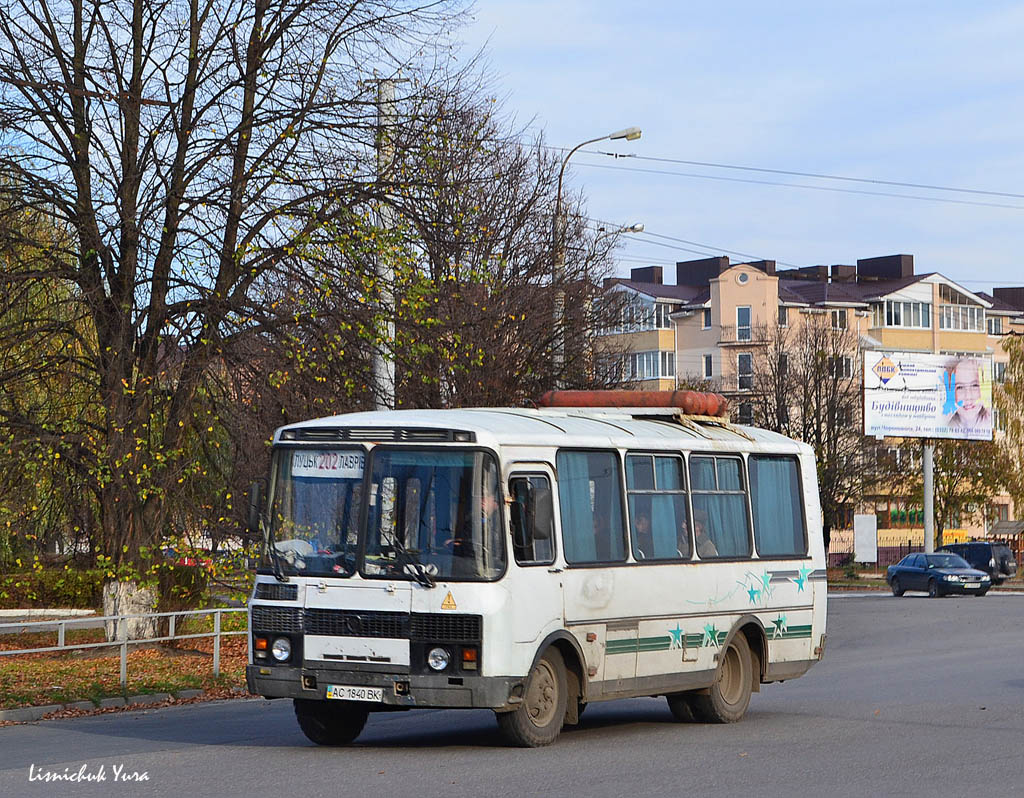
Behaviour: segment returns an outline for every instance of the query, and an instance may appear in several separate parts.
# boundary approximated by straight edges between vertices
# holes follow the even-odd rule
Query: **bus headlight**
[[[291,644],[289,639],[281,637],[274,640],[272,647],[271,652],[275,660],[279,662],[284,662],[288,660],[291,654]]]
[[[427,658],[427,662],[430,668],[436,671],[443,671],[448,667],[450,660],[450,654],[446,649],[438,647],[429,651]]]

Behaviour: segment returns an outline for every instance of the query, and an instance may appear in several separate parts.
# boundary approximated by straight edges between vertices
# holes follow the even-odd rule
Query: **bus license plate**
[[[326,699],[334,699],[354,701],[381,702],[384,700],[384,692],[383,688],[368,687],[361,686],[327,685]]]

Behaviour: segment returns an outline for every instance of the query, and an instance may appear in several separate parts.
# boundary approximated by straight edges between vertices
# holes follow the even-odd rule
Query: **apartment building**
[[[817,316],[854,343],[848,352],[836,358],[835,368],[852,377],[860,374],[863,350],[986,356],[993,360],[993,380],[1002,381],[1009,358],[1001,343],[1010,332],[1024,332],[1024,288],[996,289],[993,295],[977,293],[937,273],[916,274],[912,254],[859,259],[856,264],[777,269],[775,261],[732,263],[725,256],[676,263],[676,285],[664,285],[661,266],[633,270],[629,280],[606,280],[607,290],[629,292],[634,302],[617,329],[603,331],[626,349],[627,382],[645,389],[667,389],[680,383],[704,382],[731,397],[734,421],[751,422],[758,352],[769,346],[776,328],[794,328]],[[1014,510],[1007,496],[994,499],[996,518],[1014,518]],[[657,365],[670,365],[673,371],[657,370]]]
[[[618,293],[620,309],[617,322],[598,331],[598,353],[621,359],[618,370],[623,383],[629,384],[641,390],[674,390],[677,382],[676,348],[676,331],[670,315],[682,305],[691,301],[700,291],[700,287],[681,283],[667,285],[663,283],[663,270],[661,265],[632,269],[630,279],[610,278],[604,281],[605,290]]]

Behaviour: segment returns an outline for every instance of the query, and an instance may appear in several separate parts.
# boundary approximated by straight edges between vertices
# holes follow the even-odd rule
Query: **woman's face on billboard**
[[[975,421],[982,410],[980,376],[977,361],[964,359],[955,366],[955,398],[958,405],[958,412],[965,421]]]

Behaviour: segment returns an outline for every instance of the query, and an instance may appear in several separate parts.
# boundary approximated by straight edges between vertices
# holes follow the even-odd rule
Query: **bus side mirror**
[[[259,525],[260,513],[262,502],[263,484],[261,480],[256,480],[250,485],[246,529],[250,534],[255,535],[259,533]]]

